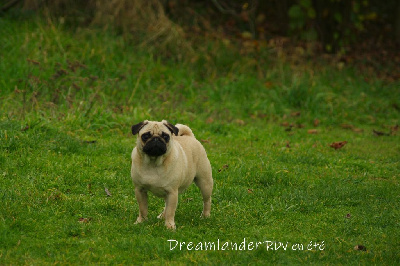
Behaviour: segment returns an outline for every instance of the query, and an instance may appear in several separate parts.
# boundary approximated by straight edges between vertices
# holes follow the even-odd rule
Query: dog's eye
[[[163,139],[167,142],[170,140],[170,136],[167,134],[163,132],[162,135]]]
[[[141,137],[144,142],[146,142],[149,138],[150,140],[151,136],[150,133],[146,133],[141,136]]]

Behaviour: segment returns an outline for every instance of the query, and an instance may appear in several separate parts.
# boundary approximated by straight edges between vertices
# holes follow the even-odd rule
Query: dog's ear
[[[139,123],[135,125],[134,124],[131,128],[133,136],[134,135],[138,134],[138,132],[149,122],[146,120],[144,121]]]
[[[177,137],[179,130],[179,129],[170,123],[165,120],[162,121],[165,126],[171,131],[171,133],[175,134]]]

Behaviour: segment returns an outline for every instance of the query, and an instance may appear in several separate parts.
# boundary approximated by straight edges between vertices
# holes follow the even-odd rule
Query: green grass
[[[370,77],[368,82],[354,70],[347,68],[340,71],[330,66],[301,68],[275,61],[269,51],[261,51],[259,60],[238,56],[230,46],[220,55],[176,63],[159,58],[137,49],[121,37],[102,31],[81,29],[74,31],[30,18],[26,20],[2,16],[0,25],[0,264],[70,264],[95,263],[126,264],[193,263],[246,264],[284,263],[345,264],[399,264],[400,154],[399,133],[378,137],[371,130],[390,132],[390,127],[399,124],[400,82],[390,83]],[[202,204],[199,190],[194,185],[181,197],[176,215],[177,231],[170,233],[156,217],[163,207],[162,199],[150,196],[150,220],[143,225],[134,225],[138,211],[130,175],[130,153],[136,141],[130,133],[130,125],[145,119],[160,120],[188,124],[205,147],[212,165],[215,183],[211,219],[200,219]],[[277,241],[288,245],[287,249],[270,250],[266,243],[254,250],[228,250],[210,251],[170,249],[169,239],[187,243],[212,242],[231,243]],[[310,241],[325,245],[323,250],[291,250],[301,244],[306,249]],[[329,147],[330,142],[349,141],[342,149],[336,150]],[[362,132],[342,128],[340,124],[351,124]],[[366,251],[353,250],[356,245],[366,246]],[[318,134],[308,134],[307,129],[318,129]],[[281,124],[294,124],[291,130]],[[317,127],[313,123],[315,118],[321,121]],[[108,198],[105,188],[113,195]]]

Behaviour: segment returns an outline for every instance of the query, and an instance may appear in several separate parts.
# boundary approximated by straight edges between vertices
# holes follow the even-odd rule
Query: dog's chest
[[[133,176],[133,180],[135,184],[145,189],[150,191],[157,196],[163,197],[171,187],[171,179],[161,167],[155,167],[157,168],[152,168],[141,171],[137,173]]]

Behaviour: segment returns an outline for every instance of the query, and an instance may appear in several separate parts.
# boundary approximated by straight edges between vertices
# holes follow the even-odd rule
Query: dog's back
[[[200,164],[200,169],[201,168],[210,168],[211,172],[211,167],[205,150],[201,143],[196,139],[192,131],[188,126],[181,124],[174,125],[179,129],[178,135],[174,139],[179,143],[183,149],[187,157],[188,158],[192,158],[194,164],[199,167],[197,164]]]

